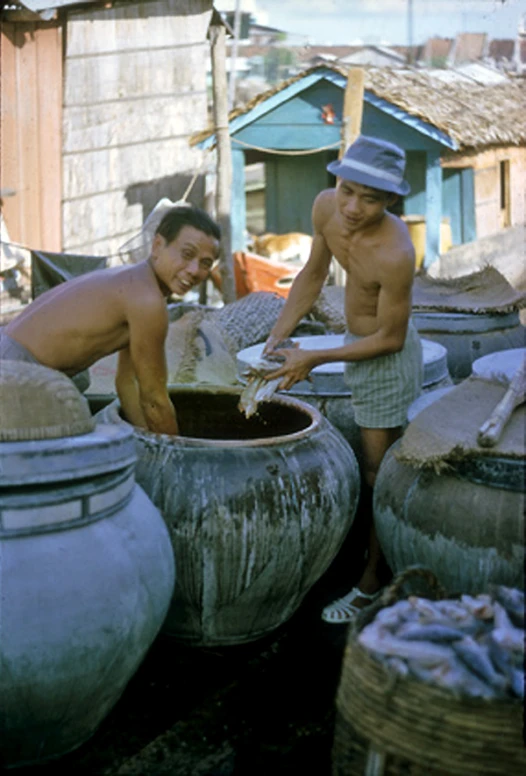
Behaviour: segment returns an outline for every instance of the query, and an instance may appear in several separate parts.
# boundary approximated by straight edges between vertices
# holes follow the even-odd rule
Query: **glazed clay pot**
[[[247,420],[237,408],[241,389],[200,385],[171,387],[170,393],[177,411],[181,436],[169,437],[134,429],[138,457],[136,478],[164,516],[171,538],[179,576],[164,629],[184,642],[206,646],[241,643],[257,639],[287,621],[334,558],[353,521],[359,494],[359,471],[354,453],[340,433],[314,408],[295,399],[280,397],[260,406],[259,414]],[[123,424],[116,401],[98,413],[98,420]]]
[[[387,452],[380,467],[374,490],[374,518],[378,538],[390,568],[396,573],[411,565],[422,565],[433,572],[448,592],[476,594],[486,591],[490,583],[522,588],[524,584],[524,488],[526,469],[525,460],[486,456],[457,463],[444,473],[421,469],[399,462],[394,455],[401,442],[396,442]]]
[[[66,438],[0,443],[0,762],[5,768],[39,763],[63,755],[88,740],[118,700],[162,626],[174,587],[174,560],[166,527],[159,513],[134,478],[135,454],[133,434],[125,427],[97,425],[92,433]]]

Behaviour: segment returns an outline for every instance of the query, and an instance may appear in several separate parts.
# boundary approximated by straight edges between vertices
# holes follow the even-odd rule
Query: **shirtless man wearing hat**
[[[83,371],[100,359],[114,352],[119,352],[116,386],[123,412],[131,423],[157,433],[178,434],[175,411],[167,390],[167,370],[164,346],[169,323],[166,299],[172,294],[182,296],[208,276],[219,254],[220,228],[205,212],[195,207],[179,206],[170,209],[161,220],[153,239],[149,258],[139,263],[90,272],[63,283],[47,291],[30,304],[0,332],[0,360],[20,360],[40,364],[60,371],[71,377]]]
[[[414,249],[404,222],[386,210],[399,196],[409,193],[409,185],[404,181],[405,153],[397,146],[376,138],[361,136],[348,149],[341,160],[328,165],[328,170],[338,177],[336,188],[322,191],[315,200],[313,207],[313,244],[308,262],[295,278],[286,303],[265,344],[264,353],[283,356],[285,360],[280,368],[267,375],[267,379],[283,377],[279,387],[284,390],[305,379],[314,367],[327,362],[346,362],[345,377],[351,388],[355,418],[361,432],[364,462],[362,466],[363,494],[369,532],[367,562],[360,580],[350,593],[324,608],[322,616],[325,621],[337,624],[350,622],[357,611],[376,598],[381,587],[379,571],[383,558],[376,536],[372,516],[372,491],[380,464],[386,451],[402,433],[409,406],[420,393],[423,375],[422,349],[419,335],[410,320],[415,262]],[[279,349],[279,342],[288,337],[302,318],[309,312],[324,286],[333,255],[346,272],[345,305],[347,332],[342,347],[319,350]]]

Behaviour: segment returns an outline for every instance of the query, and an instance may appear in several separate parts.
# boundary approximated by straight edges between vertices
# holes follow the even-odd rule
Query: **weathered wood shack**
[[[522,79],[503,78],[497,85],[484,85],[465,78],[439,77],[428,71],[409,68],[383,68],[365,67],[362,132],[395,142],[405,150],[407,159],[406,176],[413,189],[403,202],[403,215],[420,215],[426,221],[425,266],[429,266],[440,255],[440,228],[443,216],[449,220],[453,245],[460,245],[525,221],[524,173],[526,162],[526,85]],[[245,165],[264,161],[266,186],[265,201],[267,231],[282,233],[293,231],[311,232],[310,216],[313,200],[319,191],[335,183],[325,166],[337,156],[341,136],[343,101],[348,69],[335,65],[320,65],[306,70],[258,96],[229,115],[234,173],[232,217],[233,250],[245,250]],[[205,149],[215,144],[213,129],[197,133],[191,141]]]
[[[163,196],[175,201],[183,196],[204,156],[199,147],[189,148],[189,137],[207,122],[207,67],[209,56],[207,33],[213,10],[212,0],[133,0],[125,2],[71,2],[67,0],[29,0],[1,12],[1,164],[2,186],[12,188],[17,193],[3,204],[3,213],[11,240],[33,248],[82,254],[115,255],[120,246],[139,231],[147,215]],[[188,195],[188,200],[203,205],[204,169]]]

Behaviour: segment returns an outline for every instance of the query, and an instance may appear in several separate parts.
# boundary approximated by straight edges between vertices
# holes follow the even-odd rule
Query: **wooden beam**
[[[440,237],[442,213],[442,170],[440,164],[440,151],[427,151],[426,156],[426,241],[424,264],[424,268],[428,268],[440,256]]]
[[[216,202],[216,217],[222,231],[220,267],[221,279],[221,287],[224,303],[228,304],[236,300],[236,294],[232,247],[231,206],[232,169],[231,144],[229,130],[228,99],[228,89],[226,73],[226,31],[223,25],[211,24],[209,30],[210,37],[213,86],[213,111],[217,149],[217,179]]]
[[[344,96],[342,122],[341,143],[339,155],[341,159],[350,144],[360,135],[362,122],[364,90],[365,72],[363,68],[358,68],[351,67],[348,73],[346,86]]]

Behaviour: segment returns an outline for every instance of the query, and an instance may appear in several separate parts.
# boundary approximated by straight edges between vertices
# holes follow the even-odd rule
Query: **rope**
[[[191,190],[203,168],[207,159],[207,154],[213,149],[207,148],[196,171],[193,176],[191,180],[189,185],[184,193],[182,198],[179,202],[186,202],[186,200],[189,195]]]
[[[231,141],[248,148],[266,153],[270,153],[278,155],[289,156],[297,156],[308,155],[334,149],[340,147],[340,141],[333,143],[329,145],[309,150],[291,151],[280,151],[276,149],[265,148],[250,144],[231,136]]]

